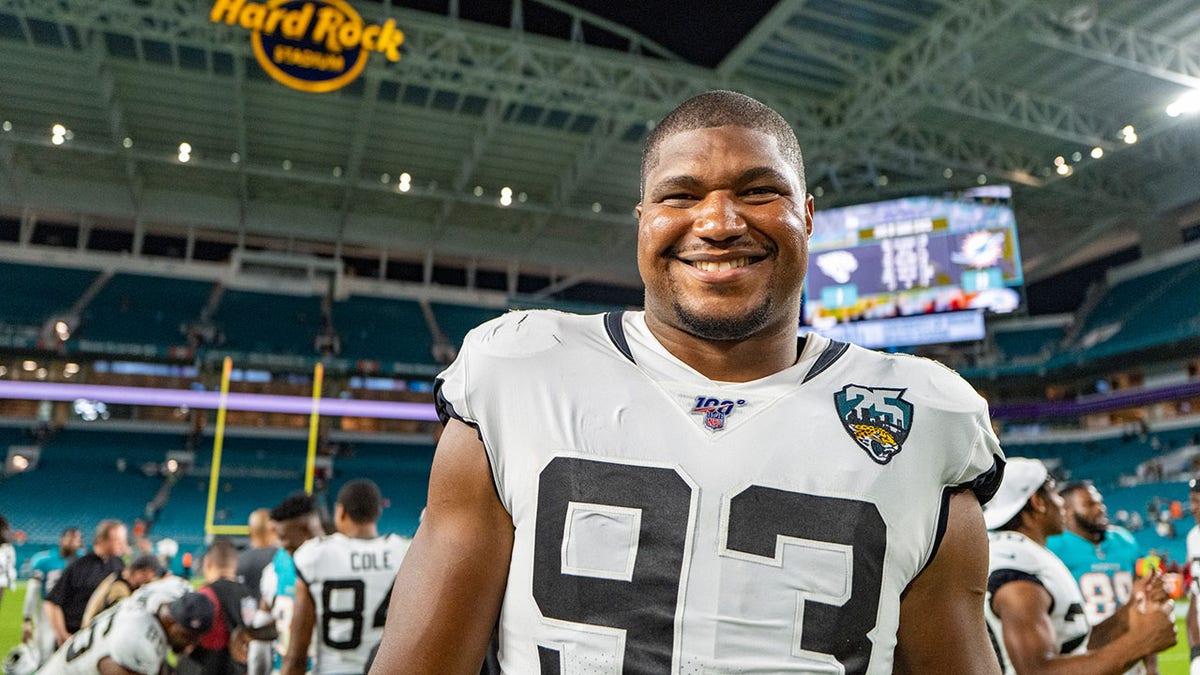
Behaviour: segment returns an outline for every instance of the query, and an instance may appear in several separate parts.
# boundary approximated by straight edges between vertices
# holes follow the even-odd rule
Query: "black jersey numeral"
[[[114,611],[110,610],[96,616],[90,625],[82,632],[76,634],[67,644],[67,650],[65,656],[66,662],[71,662],[78,658],[90,649],[93,645],[98,632],[100,637],[107,636],[114,626]]]
[[[624,673],[669,673],[675,656],[680,599],[686,579],[683,572],[693,538],[696,489],[675,469],[557,456],[540,473],[534,552],[533,596],[544,618],[624,630],[624,652],[618,655]],[[763,580],[783,562],[776,559],[777,541],[781,536],[843,547],[850,553],[849,597],[839,605],[801,598],[803,622],[795,627],[800,651],[836,658],[846,673],[865,673],[874,647],[868,635],[875,625],[881,591],[887,528],[875,505],[866,501],[798,493],[751,485],[728,500],[724,552],[737,552],[739,559],[764,562]],[[562,569],[565,525],[572,503],[636,509],[641,511],[635,558],[630,579],[600,578]],[[561,656],[553,646],[538,645],[542,675],[558,672]]]
[[[365,604],[365,582],[360,579],[342,579],[325,581],[322,588],[322,603],[321,632],[323,644],[331,648],[341,650],[356,650],[362,643],[362,635],[365,622],[364,612]],[[351,622],[351,632],[346,640],[333,640],[330,636],[331,623],[336,620],[347,620]],[[391,593],[385,593],[382,601],[375,611],[372,618],[372,628],[384,626]],[[350,609],[331,610],[333,593],[338,590],[349,590],[352,599]]]

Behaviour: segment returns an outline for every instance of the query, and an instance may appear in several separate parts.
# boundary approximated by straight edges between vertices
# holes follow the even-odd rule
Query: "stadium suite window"
[[[0,218],[0,241],[16,242],[19,238],[20,224],[19,220],[11,218]]]
[[[87,248],[90,250],[114,252],[132,252],[134,236],[132,232],[101,229],[94,229],[89,236]]]
[[[35,227],[31,239],[31,244],[58,247],[73,248],[77,246],[79,234],[78,226],[72,225],[44,222],[38,222]]]
[[[145,255],[183,259],[186,252],[186,239],[182,237],[146,234],[143,241],[142,252]]]

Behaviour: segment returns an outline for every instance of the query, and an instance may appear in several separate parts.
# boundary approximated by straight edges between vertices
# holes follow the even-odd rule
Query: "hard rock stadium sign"
[[[389,19],[382,24],[366,24],[350,4],[343,0],[270,0],[261,3],[244,0],[215,0],[209,15],[210,22],[240,27],[250,32],[252,48],[261,67],[274,79],[290,87],[307,92],[330,92],[344,87],[361,74],[372,52],[382,53],[389,61],[398,62],[404,35],[397,27],[394,19]]]

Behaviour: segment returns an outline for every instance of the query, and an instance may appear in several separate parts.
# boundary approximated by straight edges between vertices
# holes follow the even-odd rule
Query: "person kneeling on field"
[[[211,626],[214,619],[213,604],[199,593],[188,592],[168,604],[160,604],[152,609],[142,602],[126,601],[96,616],[91,624],[68,639],[38,672],[45,675],[124,675],[128,674],[157,675],[161,670],[169,648],[178,654],[187,652]]]

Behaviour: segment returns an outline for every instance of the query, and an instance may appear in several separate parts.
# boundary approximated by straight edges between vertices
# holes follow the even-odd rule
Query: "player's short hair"
[[[679,132],[724,126],[737,126],[761,131],[775,138],[781,152],[797,171],[801,186],[805,187],[805,174],[802,154],[794,130],[779,113],[765,104],[749,96],[736,92],[724,90],[714,90],[690,98],[671,111],[650,133],[644,141],[641,159],[640,190],[644,192],[646,177],[658,164],[658,149],[664,139]]]
[[[117,519],[105,519],[100,521],[96,528],[94,535],[94,543],[98,544],[108,539],[112,532],[118,528],[125,527],[124,523]]]
[[[280,522],[316,513],[317,509],[316,503],[312,496],[304,492],[300,491],[291,494],[282,501],[270,511],[270,518],[276,522]]]
[[[128,568],[130,572],[136,572],[149,570],[153,570],[156,576],[160,576],[160,574],[163,570],[158,560],[154,555],[146,554],[136,558],[129,564]]]
[[[372,523],[378,520],[382,512],[382,496],[380,490],[374,482],[368,479],[355,479],[344,484],[338,493],[337,503],[342,505],[348,517],[356,523]]]
[[[0,513],[0,544],[9,543],[9,534],[10,526],[6,518]]]
[[[206,551],[205,556],[205,562],[211,562],[217,569],[227,569],[236,567],[238,556],[237,550],[234,544],[228,539],[223,537],[218,537],[212,542]]]
[[[60,534],[60,540],[67,537],[81,532],[80,528],[72,526],[63,529]]]
[[[1058,489],[1059,495],[1065,498],[1069,498],[1073,494],[1080,491],[1085,491],[1091,489],[1095,484],[1090,480],[1079,480],[1067,482]]]

